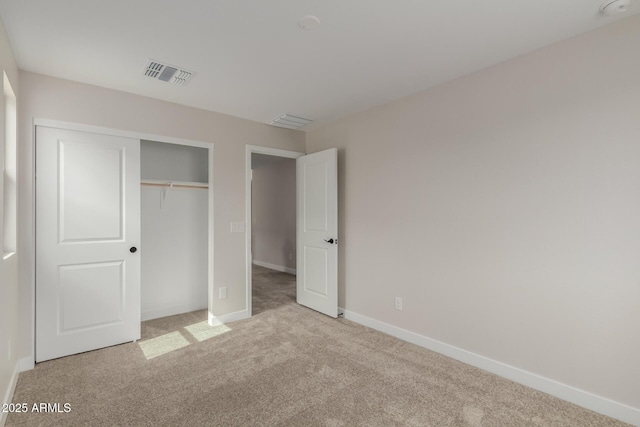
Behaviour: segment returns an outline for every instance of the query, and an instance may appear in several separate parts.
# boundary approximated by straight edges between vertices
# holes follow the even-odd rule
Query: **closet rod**
[[[171,183],[152,183],[142,182],[141,185],[144,186],[168,187],[179,188],[191,188],[204,189],[208,189],[208,185],[207,184],[197,185],[179,184],[175,184],[171,185]]]

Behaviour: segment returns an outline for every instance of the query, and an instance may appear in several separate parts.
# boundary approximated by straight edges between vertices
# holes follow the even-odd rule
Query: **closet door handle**
[[[137,252],[137,248],[134,246],[130,248],[130,252],[133,253]]]

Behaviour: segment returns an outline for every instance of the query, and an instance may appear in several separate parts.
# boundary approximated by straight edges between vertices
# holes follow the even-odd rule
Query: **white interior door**
[[[335,148],[297,158],[297,299],[298,303],[335,318],[338,314],[337,280],[338,248],[337,193],[337,151]]]
[[[42,361],[140,339],[140,253],[136,249],[140,240],[140,140],[38,126],[36,132],[36,361]]]

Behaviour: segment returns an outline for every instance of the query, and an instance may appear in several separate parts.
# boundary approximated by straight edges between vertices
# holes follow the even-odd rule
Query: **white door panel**
[[[337,149],[331,149],[297,158],[297,301],[301,304],[330,316],[337,317],[338,313],[337,288],[337,259],[338,251],[337,238],[338,232],[337,209]]]
[[[129,249],[140,244],[140,161],[139,140],[127,138],[38,126],[36,132],[36,362],[140,339],[140,254]]]
[[[121,178],[123,174],[123,150],[117,146],[101,146],[97,144],[88,144],[84,141],[59,140],[60,166],[59,170],[60,188],[60,242],[118,240],[123,238],[123,184]]]

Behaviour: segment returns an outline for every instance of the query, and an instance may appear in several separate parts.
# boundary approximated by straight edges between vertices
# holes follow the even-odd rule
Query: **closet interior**
[[[142,140],[141,145],[141,259],[141,310],[142,320],[147,320],[207,308],[208,294],[208,256],[209,162],[208,149],[184,145]]]

